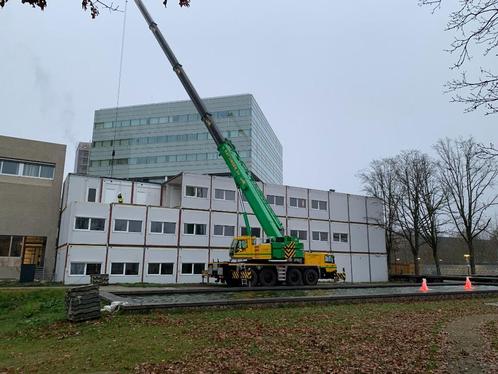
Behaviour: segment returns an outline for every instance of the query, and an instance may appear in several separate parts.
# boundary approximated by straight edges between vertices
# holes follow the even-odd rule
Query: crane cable
[[[118,78],[117,93],[115,112],[114,129],[114,133],[112,145],[112,156],[110,166],[110,177],[113,177],[114,164],[115,158],[115,146],[117,130],[117,123],[119,106],[120,100],[121,82],[123,61],[125,42],[125,35],[127,15],[127,10],[128,0],[125,0],[124,15],[122,28],[120,57]]]

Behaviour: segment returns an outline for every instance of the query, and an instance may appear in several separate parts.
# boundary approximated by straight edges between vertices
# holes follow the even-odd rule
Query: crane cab
[[[271,243],[258,243],[256,237],[246,236],[238,236],[233,239],[231,244],[229,254],[232,259],[248,260],[246,259],[257,260],[271,260],[272,256]]]

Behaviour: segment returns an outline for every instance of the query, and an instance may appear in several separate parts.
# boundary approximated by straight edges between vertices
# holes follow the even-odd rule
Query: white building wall
[[[179,227],[178,223],[179,217],[179,209],[166,208],[154,207],[149,207],[148,211],[147,230],[147,236],[146,241],[148,246],[176,246],[178,243],[178,233]],[[175,234],[163,233],[155,233],[151,232],[151,221],[162,222],[175,222]]]
[[[106,243],[109,223],[109,204],[92,203],[84,202],[73,202],[65,209],[68,213],[69,217],[67,222],[68,226],[68,235],[67,242],[74,244],[101,244]],[[79,230],[75,228],[76,222],[76,217],[97,218],[105,219],[104,231]]]
[[[186,210],[184,209],[181,216],[181,226],[180,230],[181,234],[180,241],[180,246],[193,247],[208,247],[209,223],[209,211]],[[203,235],[191,234],[185,233],[186,224],[198,224],[205,225],[206,229],[206,233]]]
[[[141,282],[142,276],[142,267],[143,262],[144,248],[122,247],[109,247],[108,254],[108,260],[107,271],[109,275],[109,283],[130,283]],[[112,264],[115,263],[138,263],[138,275],[120,275],[112,274],[111,272]]]
[[[110,281],[114,283],[143,281],[156,283],[197,282],[201,281],[201,274],[185,274],[182,270],[182,263],[201,264],[203,269],[210,260],[229,260],[228,249],[232,236],[214,236],[214,225],[235,226],[235,234],[239,235],[245,225],[239,201],[214,199],[216,189],[236,190],[231,178],[214,176],[182,174],[161,187],[157,184],[132,182],[114,179],[71,175],[67,178],[63,200],[68,202],[62,213],[57,261],[56,278],[70,284],[88,283],[90,276],[74,276],[69,274],[71,261],[102,261],[102,272],[110,272],[112,262],[131,262],[139,264],[139,272],[135,275],[110,275]],[[318,251],[333,251],[339,271],[345,268],[347,281],[360,282],[387,280],[387,269],[384,231],[379,225],[383,211],[380,202],[376,199],[340,193],[274,185],[263,185],[259,183],[266,195],[284,196],[284,206],[272,204],[272,208],[277,212],[287,234],[294,230],[306,231],[308,239],[302,240],[305,250]],[[76,216],[105,219],[104,231],[78,230],[74,228]],[[142,229],[141,233],[115,232],[114,219],[142,220]],[[174,263],[174,274],[148,275],[148,263]],[[175,234],[151,233],[151,221],[176,223]],[[186,185],[207,188],[207,198],[185,197]],[[201,224],[206,225],[206,232],[202,235],[185,233],[185,223]],[[108,203],[87,203],[88,188],[96,188],[96,200],[112,201],[112,213]],[[307,208],[290,207],[290,197],[305,199]],[[250,225],[261,230],[261,241],[266,240],[256,216],[249,214]],[[312,200],[327,201],[327,210],[312,209]],[[327,241],[313,240],[312,231],[327,232]],[[117,204],[116,199],[119,192],[124,196],[125,204]],[[108,259],[105,264],[106,248],[109,244]],[[245,209],[251,213],[250,207],[244,202]],[[334,240],[334,233],[343,234]],[[133,198],[134,205],[125,203]],[[67,254],[64,247],[67,243],[69,247]]]
[[[177,265],[176,267],[177,257],[177,248],[146,248],[145,253],[145,259],[144,274],[143,281],[147,283],[176,283]],[[173,263],[173,274],[148,274],[148,263]]]
[[[329,193],[330,209],[330,219],[333,221],[338,221],[347,222],[349,221],[348,204],[348,199],[347,194],[341,193],[331,192]]]
[[[144,245],[145,238],[144,238],[146,218],[146,212],[147,208],[144,206],[136,206],[120,204],[112,204],[112,219],[110,239],[109,241],[110,245]],[[128,232],[116,231],[116,220],[130,220],[141,221],[141,232]]]
[[[211,193],[211,177],[207,175],[192,175],[188,174],[183,176],[182,181],[182,202],[181,206],[184,208],[199,209],[206,210],[210,209],[210,199],[209,197]],[[200,187],[207,188],[207,193],[206,197],[194,197],[186,195],[187,186]]]
[[[237,212],[238,193],[237,189],[233,180],[229,178],[213,176],[212,178],[211,199],[211,209],[214,210],[233,212]],[[220,199],[216,198],[215,194],[217,189],[220,190],[224,190],[233,191],[234,196],[234,200]]]
[[[293,187],[287,187],[287,216],[292,217],[301,217],[305,218],[308,217],[308,207],[309,209],[308,200],[308,193],[307,189],[303,188]],[[291,199],[292,198],[304,199],[306,203],[306,207],[294,207],[290,205]]]

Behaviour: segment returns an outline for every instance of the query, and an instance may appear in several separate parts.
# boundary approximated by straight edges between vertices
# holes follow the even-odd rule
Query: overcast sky
[[[446,8],[433,16],[429,8],[420,8],[415,0],[300,1],[278,0],[193,0],[190,8],[180,8],[174,0],[164,10],[161,0],[144,1],[201,95],[207,97],[247,93],[253,94],[283,145],[284,153],[284,184],[359,193],[362,189],[357,176],[358,171],[367,167],[371,160],[393,155],[404,149],[417,149],[432,153],[432,145],[441,137],[474,136],[480,143],[498,142],[497,116],[485,116],[480,113],[463,114],[463,105],[449,103],[450,96],[443,94],[443,83],[458,74],[448,68],[455,58],[444,51],[453,36],[443,31],[449,13]],[[73,171],[76,142],[91,140],[94,110],[114,106],[116,102],[123,13],[104,12],[95,21],[80,9],[80,0],[50,0],[46,11],[42,12],[12,0],[0,12],[0,134],[67,144],[66,171]],[[129,105],[187,99],[186,95],[133,2],[129,1],[128,9],[120,105]]]

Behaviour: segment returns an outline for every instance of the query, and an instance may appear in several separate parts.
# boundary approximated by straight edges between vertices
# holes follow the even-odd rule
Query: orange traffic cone
[[[466,277],[466,281],[464,287],[465,290],[470,290],[474,287],[472,285],[469,277]]]
[[[423,278],[422,280],[422,284],[419,290],[423,292],[425,292],[429,291],[429,289],[427,285],[427,281],[426,278]]]

